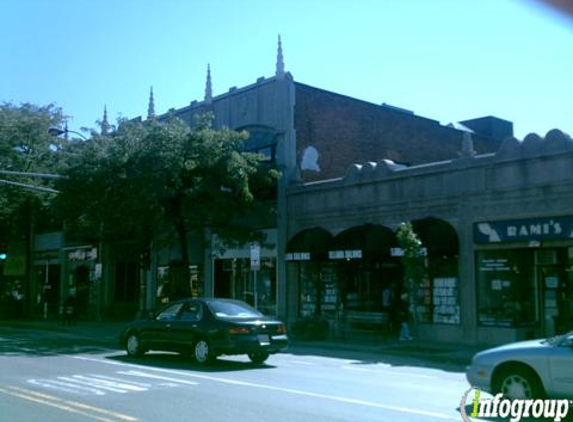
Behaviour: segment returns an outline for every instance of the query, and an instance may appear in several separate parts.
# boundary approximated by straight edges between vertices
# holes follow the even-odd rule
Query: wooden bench
[[[346,338],[348,334],[359,333],[373,334],[374,338],[381,339],[386,343],[390,328],[388,313],[380,312],[346,311],[342,316],[339,326],[342,338]]]

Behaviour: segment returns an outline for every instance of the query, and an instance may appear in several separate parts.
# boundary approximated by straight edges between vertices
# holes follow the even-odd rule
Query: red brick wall
[[[351,164],[386,159],[413,165],[456,158],[462,146],[462,131],[440,125],[439,122],[315,88],[296,82],[295,126],[297,133],[297,151],[299,167],[305,147],[311,146],[318,150],[320,171],[302,171],[303,180],[318,180],[343,176]],[[475,150],[479,153],[494,152],[499,148],[500,142],[473,135]]]

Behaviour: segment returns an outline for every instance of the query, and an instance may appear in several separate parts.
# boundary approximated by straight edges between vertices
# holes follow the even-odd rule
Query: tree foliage
[[[59,126],[63,120],[62,110],[52,105],[40,106],[26,103],[19,106],[9,103],[2,103],[0,107],[0,170],[14,172],[47,173],[53,173],[58,171],[62,164],[62,157],[59,152],[67,140],[55,138],[47,133],[50,126]],[[0,233],[5,236],[29,232],[29,226],[32,215],[46,211],[45,204],[48,196],[44,193],[19,186],[11,185],[5,182],[12,182],[43,187],[51,187],[53,182],[49,179],[43,179],[4,173],[0,177],[3,181],[0,185]],[[42,217],[47,218],[48,214],[44,213]]]
[[[229,241],[242,241],[253,238],[263,219],[272,213],[272,207],[257,198],[256,190],[276,182],[277,172],[262,163],[261,155],[243,152],[243,144],[248,134],[227,129],[215,130],[212,126],[212,115],[202,117],[193,128],[177,118],[171,118],[164,122],[153,120],[119,122],[117,130],[108,136],[95,134],[90,141],[74,146],[66,173],[67,178],[57,182],[61,192],[57,199],[58,211],[65,215],[70,228],[78,234],[98,234],[103,227],[105,233],[123,237],[130,235],[143,249],[158,231],[171,227],[179,240],[182,263],[188,263],[187,233],[193,228],[207,228]]]
[[[415,232],[411,223],[401,223],[397,231],[397,239],[399,247],[402,249],[403,253],[401,260],[404,268],[404,279],[406,290],[411,297],[416,293],[425,274],[425,257],[423,253],[423,247],[421,241]]]

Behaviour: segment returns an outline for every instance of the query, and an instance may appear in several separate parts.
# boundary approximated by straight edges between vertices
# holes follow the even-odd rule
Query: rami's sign
[[[530,241],[535,240],[566,239],[573,238],[573,216],[562,217],[540,218],[474,223],[474,241],[479,244],[507,242]]]

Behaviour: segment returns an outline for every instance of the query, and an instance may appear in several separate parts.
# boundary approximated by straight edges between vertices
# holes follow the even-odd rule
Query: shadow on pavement
[[[298,356],[310,355],[350,360],[349,364],[356,365],[366,365],[380,363],[388,364],[392,366],[409,366],[438,369],[450,372],[465,372],[465,368],[470,362],[473,351],[455,354],[450,350],[439,348],[396,345],[387,345],[376,347],[365,347],[361,345],[352,346],[347,344],[343,346],[324,343],[301,343],[294,343],[286,352]]]
[[[185,370],[190,370],[209,373],[238,371],[251,370],[262,370],[275,368],[275,366],[268,364],[257,365],[252,363],[246,359],[242,359],[237,356],[230,357],[224,356],[220,357],[209,365],[205,366],[198,364],[189,356],[184,354],[152,352],[138,358],[132,358],[123,353],[111,356],[107,356],[108,359],[124,363],[135,364],[141,366],[159,367],[164,369]]]
[[[291,338],[291,343],[286,353],[299,356],[310,355],[337,358],[348,360],[355,365],[364,365],[376,363],[384,363],[396,366],[414,366],[439,369],[454,372],[464,372],[472,357],[480,348],[457,345],[406,343],[390,340],[385,343],[369,343],[358,341],[303,341]],[[0,321],[0,356],[15,355],[47,356],[61,354],[100,353],[104,351],[119,350],[118,337],[125,323],[121,322],[79,322],[74,326],[63,327],[48,321]],[[223,357],[211,368],[204,370],[231,370],[242,365],[252,368],[257,368],[246,360],[237,362],[233,359],[227,360]],[[149,354],[146,358],[151,362],[159,358]],[[179,361],[182,365],[190,363],[188,359]],[[197,365],[193,365],[193,370],[201,367]],[[168,357],[167,363],[174,358]]]
[[[20,356],[43,357],[58,355],[81,354],[94,354],[117,349],[117,343],[115,333],[89,333],[88,328],[80,325],[70,328],[64,328],[53,325],[31,326],[25,323],[4,322],[0,324],[0,356]]]

